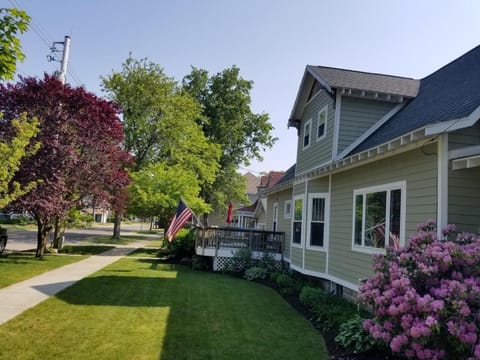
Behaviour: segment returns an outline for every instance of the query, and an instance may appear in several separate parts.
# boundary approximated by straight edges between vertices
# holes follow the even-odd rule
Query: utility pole
[[[60,70],[55,71],[55,75],[64,85],[66,81],[66,76],[69,56],[70,44],[71,39],[70,36],[65,36],[64,42],[54,42],[50,49],[52,54],[59,52],[62,52],[62,59],[60,60],[56,59],[54,55],[48,55],[47,57],[48,61],[58,61],[61,63]],[[56,47],[57,44],[63,46],[63,50],[58,50]]]

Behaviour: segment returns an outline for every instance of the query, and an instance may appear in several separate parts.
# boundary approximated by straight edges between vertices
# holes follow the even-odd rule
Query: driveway
[[[12,229],[8,229],[8,239],[6,251],[19,251],[32,249],[36,249],[37,239],[36,241],[37,234],[36,230]],[[85,241],[85,239],[95,236],[111,236],[113,232],[113,225],[97,225],[87,229],[67,229],[64,234],[65,238],[64,245],[77,245]],[[121,224],[121,234],[128,235],[143,230],[149,230],[148,225],[144,224]],[[158,234],[153,236],[158,238]]]

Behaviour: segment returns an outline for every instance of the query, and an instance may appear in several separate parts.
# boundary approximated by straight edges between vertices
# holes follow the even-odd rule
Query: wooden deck
[[[248,249],[255,253],[268,253],[281,256],[285,238],[285,232],[279,232],[267,231],[252,229],[246,229],[230,227],[208,227],[206,228],[198,228],[197,233],[195,246],[197,255],[210,256],[233,256],[236,249]]]

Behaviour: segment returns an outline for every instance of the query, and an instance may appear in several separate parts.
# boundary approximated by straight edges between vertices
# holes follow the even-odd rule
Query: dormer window
[[[321,110],[319,111],[318,115],[317,136],[317,140],[323,139],[324,138],[326,134],[327,118],[328,110],[328,106],[326,106]]]
[[[304,127],[303,142],[303,147],[304,149],[308,147],[309,147],[310,143],[311,131],[311,119],[307,121]]]

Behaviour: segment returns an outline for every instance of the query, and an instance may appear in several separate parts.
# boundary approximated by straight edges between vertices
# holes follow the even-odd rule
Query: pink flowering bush
[[[456,234],[455,225],[449,225],[442,231],[443,239],[437,239],[436,224],[432,220],[418,226],[418,231],[410,237],[408,245],[398,250],[388,248],[385,255],[376,255],[374,261],[375,275],[360,288],[360,300],[372,306],[374,310],[375,318],[364,322],[364,327],[373,337],[389,346],[393,353],[400,354],[408,358],[425,359],[480,359],[480,237],[466,233]]]

